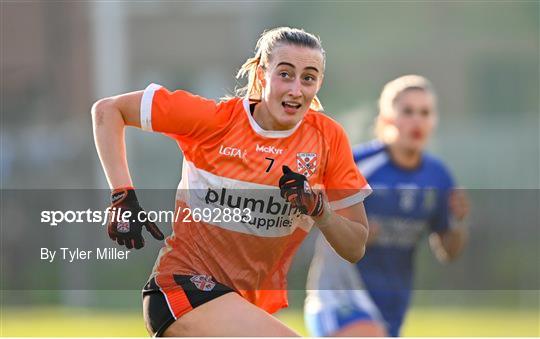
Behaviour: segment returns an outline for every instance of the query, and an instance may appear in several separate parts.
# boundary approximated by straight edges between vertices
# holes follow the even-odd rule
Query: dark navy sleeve
[[[352,146],[352,149],[354,160],[357,164],[361,160],[365,159],[380,152],[384,149],[384,144],[377,140],[372,140],[365,143]]]

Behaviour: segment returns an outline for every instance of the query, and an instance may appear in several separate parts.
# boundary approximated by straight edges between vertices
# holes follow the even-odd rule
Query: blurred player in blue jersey
[[[352,149],[357,165],[375,191],[365,204],[370,226],[370,234],[365,256],[358,264],[351,264],[341,259],[322,237],[318,238],[314,257],[310,269],[307,286],[308,293],[305,304],[305,318],[307,326],[313,336],[398,336],[411,297],[414,268],[414,252],[424,234],[429,234],[429,242],[432,250],[438,259],[443,262],[456,258],[463,248],[468,236],[463,220],[468,215],[469,205],[465,192],[455,189],[454,181],[446,166],[438,159],[425,152],[425,148],[437,122],[437,111],[436,96],[430,82],[421,76],[407,75],[389,82],[384,88],[379,101],[379,113],[376,124],[376,140]]]

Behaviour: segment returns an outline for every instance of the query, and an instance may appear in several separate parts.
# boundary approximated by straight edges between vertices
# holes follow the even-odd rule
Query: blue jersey
[[[391,328],[400,326],[407,308],[412,287],[414,266],[413,262],[415,249],[419,241],[428,232],[444,232],[449,226],[448,198],[450,189],[454,186],[453,180],[444,164],[433,156],[424,153],[417,168],[413,169],[403,169],[393,162],[385,145],[376,141],[353,148],[354,158],[359,168],[374,190],[372,194],[364,203],[371,227],[379,230],[374,242],[367,249],[364,258],[358,262],[357,266],[365,287]]]
[[[371,230],[378,233],[371,244],[367,246],[364,258],[355,265],[349,263],[339,257],[321,235],[317,239],[314,257],[308,274],[306,303],[304,308],[306,324],[312,335],[319,336],[333,335],[355,321],[371,320],[383,323],[391,336],[397,336],[408,306],[412,289],[414,252],[420,240],[427,234],[433,232],[444,232],[449,226],[448,198],[450,189],[455,185],[445,165],[431,155],[424,153],[418,166],[413,169],[400,168],[392,159],[385,145],[376,140],[353,148],[355,162],[374,191],[364,202]]]

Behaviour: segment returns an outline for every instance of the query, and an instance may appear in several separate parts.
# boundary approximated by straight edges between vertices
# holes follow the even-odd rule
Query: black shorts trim
[[[143,314],[147,330],[154,336],[158,337],[162,336],[164,331],[176,320],[184,314],[197,307],[209,301],[217,298],[227,293],[235,291],[231,288],[215,281],[210,276],[202,275],[158,275],[150,279],[145,286],[142,292],[143,306]]]

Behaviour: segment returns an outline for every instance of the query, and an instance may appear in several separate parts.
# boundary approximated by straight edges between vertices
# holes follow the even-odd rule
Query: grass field
[[[74,308],[43,307],[30,310],[22,308],[2,308],[0,336],[91,337],[110,336],[147,336],[140,314],[131,310],[127,311],[116,310],[107,312]],[[538,311],[534,310],[517,312],[499,309],[477,308],[467,310],[462,308],[417,308],[411,310],[404,326],[402,335],[407,336],[521,336],[536,337],[540,336],[540,323]],[[279,318],[303,335],[307,335],[303,322],[302,314],[298,311],[285,310],[279,314]]]

